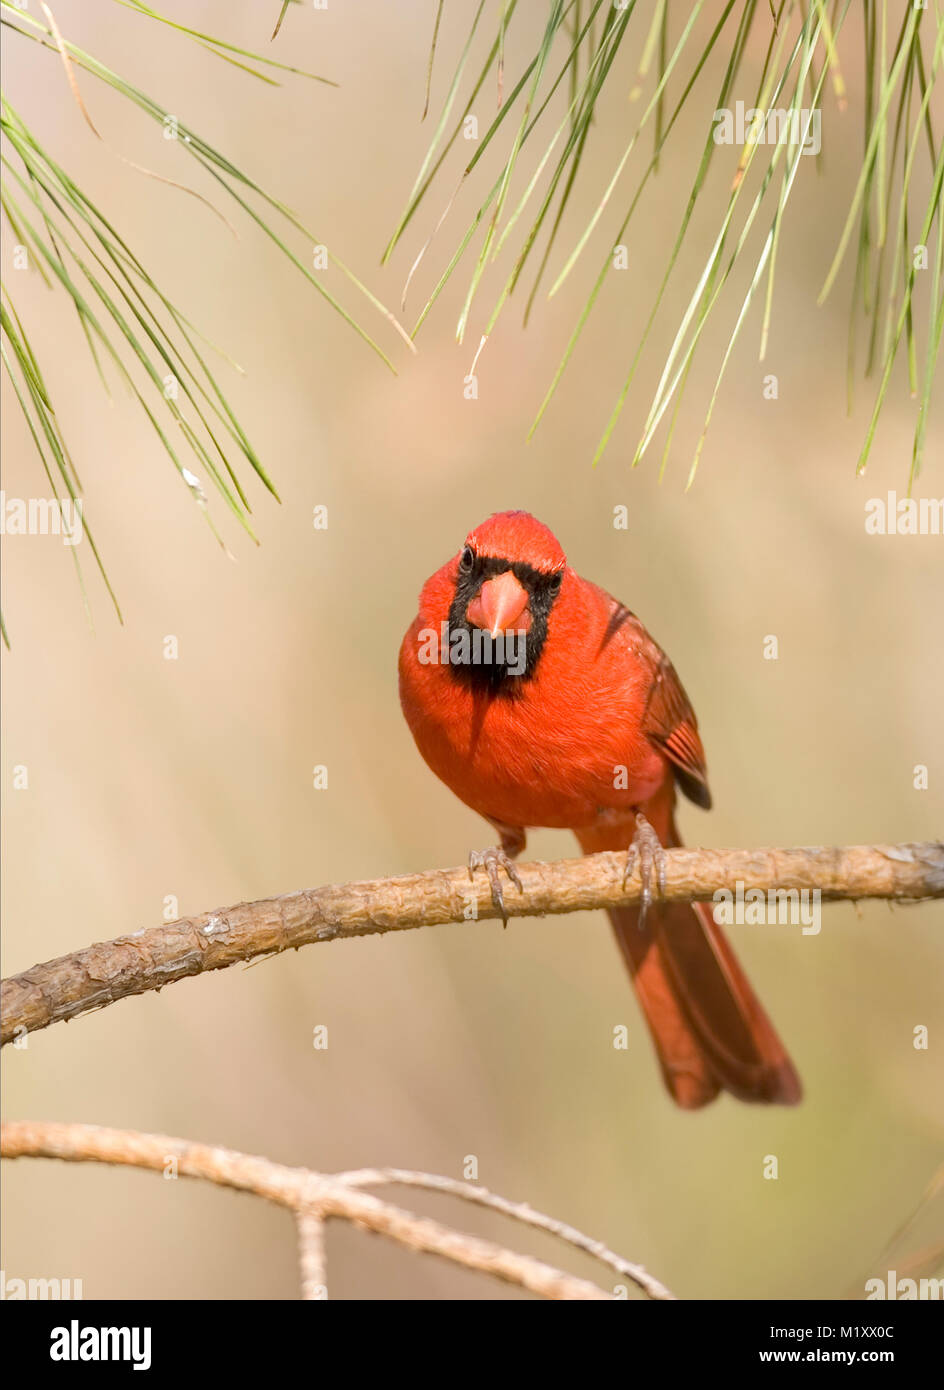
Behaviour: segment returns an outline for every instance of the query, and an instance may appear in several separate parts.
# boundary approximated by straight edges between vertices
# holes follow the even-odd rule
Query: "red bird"
[[[744,1101],[797,1103],[802,1088],[791,1061],[706,904],[664,904],[648,916],[653,866],[663,878],[663,847],[681,844],[674,822],[676,786],[701,808],[711,807],[705,760],[694,712],[671,663],[635,616],[603,590],[574,573],[553,533],[527,512],[496,513],[469,534],[459,554],[434,574],[421,591],[419,613],[404,638],[399,661],[401,706],[426,763],[462,801],[487,819],[500,836],[500,846],[470,855],[470,868],[486,868],[497,908],[506,917],[499,869],[521,888],[513,857],[525,849],[525,826],[573,829],[583,851],[628,850],[627,874],[639,860],[644,887],[641,905],[608,911],[651,1033],[667,1087],[680,1107],[698,1109],[724,1089]]]

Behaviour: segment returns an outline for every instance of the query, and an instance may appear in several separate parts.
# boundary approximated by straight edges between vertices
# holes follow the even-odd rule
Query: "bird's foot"
[[[641,887],[639,927],[643,927],[647,913],[653,901],[653,869],[655,869],[655,880],[660,893],[664,898],[666,882],[666,854],[658,836],[644,815],[640,811],[636,816],[636,830],[628,851],[623,880],[624,887],[633,874],[638,861],[640,871]]]
[[[477,868],[485,868],[490,882],[492,900],[503,921],[503,925],[507,926],[508,918],[499,873],[502,868],[518,890],[523,892],[523,886],[516,865],[503,847],[493,846],[484,850],[470,852],[468,863],[470,879]]]

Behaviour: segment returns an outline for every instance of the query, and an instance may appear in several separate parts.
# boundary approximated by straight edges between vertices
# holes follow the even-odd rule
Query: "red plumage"
[[[526,826],[570,828],[586,852],[629,849],[641,810],[665,847],[680,844],[673,818],[676,785],[700,806],[710,806],[705,760],[694,713],[673,667],[638,619],[608,594],[573,571],[553,533],[526,512],[494,515],[468,535],[464,549],[429,579],[400,651],[400,694],[404,713],[424,760],[463,802],[493,823],[510,854],[522,850]],[[779,1039],[707,907],[658,904],[640,925],[639,908],[609,912],[647,1020],[667,1085],[678,1104],[693,1109],[711,1100],[722,1088],[745,1100],[793,1103],[800,1098],[800,1082]],[[423,659],[430,633],[443,634],[443,624],[505,632],[505,617],[511,613],[517,631],[528,630],[528,668],[522,675],[488,675],[453,663]]]

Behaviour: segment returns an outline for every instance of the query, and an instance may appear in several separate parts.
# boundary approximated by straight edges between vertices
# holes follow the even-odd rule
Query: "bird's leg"
[[[636,812],[636,830],[628,851],[623,881],[624,887],[632,875],[638,862],[640,871],[641,887],[639,927],[643,927],[647,913],[653,899],[652,886],[653,866],[660,894],[664,897],[666,882],[666,860],[665,851],[658,836],[642,812]]]
[[[524,830],[519,827],[511,827],[492,821],[500,836],[501,844],[481,851],[470,851],[468,863],[470,879],[476,868],[485,867],[490,883],[492,900],[502,919],[503,925],[507,927],[508,917],[498,870],[503,869],[517,888],[522,892],[522,881],[512,858],[525,849],[526,839]]]

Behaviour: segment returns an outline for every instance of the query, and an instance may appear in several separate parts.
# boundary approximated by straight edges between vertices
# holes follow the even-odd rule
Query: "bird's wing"
[[[671,662],[637,617],[616,600],[607,595],[612,608],[603,641],[604,647],[611,641],[621,642],[648,673],[650,680],[642,721],[642,729],[649,740],[672,764],[679,787],[688,798],[707,810],[711,805],[705,755],[692,705]]]

